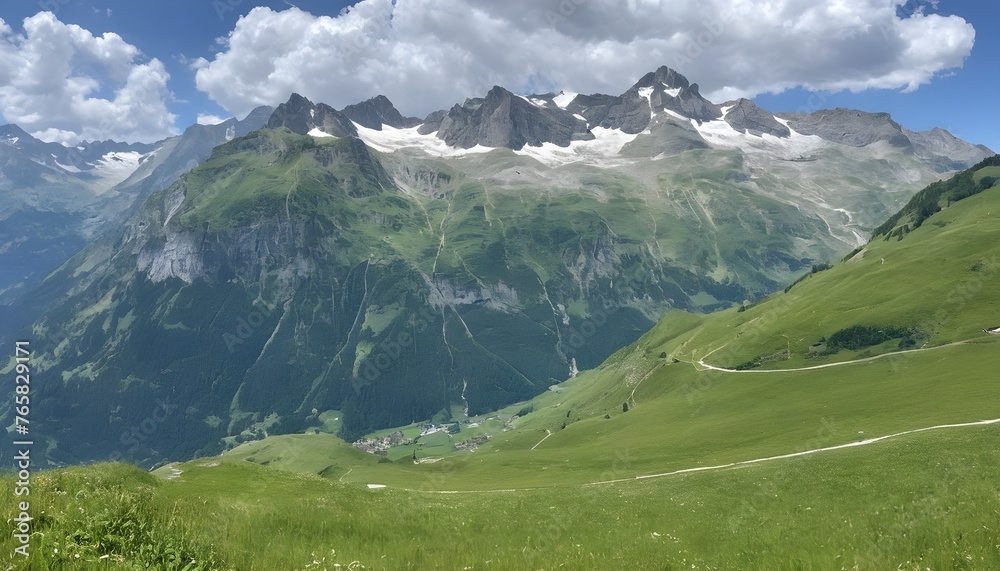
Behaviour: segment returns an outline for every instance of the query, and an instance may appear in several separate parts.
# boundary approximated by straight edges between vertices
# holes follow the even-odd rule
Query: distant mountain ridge
[[[670,156],[691,150],[745,144],[717,138],[716,130],[721,120],[748,141],[784,141],[802,135],[857,149],[883,142],[944,173],[965,168],[992,154],[991,149],[962,141],[940,128],[918,133],[901,127],[888,114],[839,109],[773,114],[746,99],[715,104],[701,97],[698,86],[676,71],[664,66],[643,76],[621,95],[554,93],[519,96],[497,85],[484,97],[467,99],[464,104],[429,114],[424,120],[404,116],[382,94],[339,111],[295,94],[277,108],[259,107],[241,121],[231,119],[219,125],[191,125],[183,135],[148,145],[110,141],[84,142],[73,147],[40,141],[13,124],[0,127],[0,192],[11,193],[14,212],[25,211],[17,220],[0,218],[0,234],[10,245],[0,253],[0,262],[8,260],[0,274],[0,300],[58,265],[112,219],[130,214],[150,193],[168,186],[180,175],[206,159],[214,146],[258,128],[286,126],[298,134],[319,133],[339,137],[359,137],[381,149],[380,143],[360,134],[359,128],[392,133],[414,129],[416,135],[432,136],[456,150],[506,148],[525,153],[549,145],[571,151],[581,144],[595,144],[610,156],[635,156],[641,140],[655,130],[671,129],[670,136],[654,137],[642,154]],[[639,138],[610,148],[601,142],[611,132]],[[807,151],[788,153],[785,159],[809,156]],[[35,233],[50,233],[33,246]]]
[[[792,128],[806,135],[816,135],[826,140],[855,147],[862,147],[880,141],[884,141],[894,146],[909,147],[911,143],[899,124],[892,120],[888,113],[871,113],[841,108],[830,110],[820,110],[809,114],[797,113],[787,113],[778,115],[787,120]]]
[[[772,113],[759,107],[746,98],[717,105],[701,96],[698,86],[676,71],[663,66],[646,74],[621,95],[589,94],[549,94],[516,95],[500,86],[494,86],[485,97],[467,99],[462,105],[430,113],[422,120],[403,117],[386,97],[379,96],[360,104],[345,107],[343,116],[359,125],[379,130],[383,124],[399,129],[416,128],[421,135],[433,134],[450,146],[467,149],[478,146],[519,150],[526,146],[541,146],[547,142],[564,148],[574,141],[592,140],[594,127],[618,130],[627,134],[639,134],[649,129],[658,113],[668,112],[675,118],[692,120],[699,124],[722,119],[736,130],[760,137],[765,134],[779,138],[789,138],[792,129],[803,135],[814,135],[828,141],[849,146],[862,147],[881,141],[940,159],[948,154],[961,155],[961,160],[941,172],[967,167],[993,153],[986,147],[962,142],[941,129],[921,133],[906,130],[884,113],[871,113],[840,108],[809,113]],[[353,135],[348,127],[344,126],[329,133],[336,136]],[[950,138],[946,144],[941,143],[942,137]],[[289,103],[297,101],[294,95]]]
[[[263,126],[274,109],[265,106],[257,108],[242,120],[231,119],[216,125],[192,125],[181,135],[150,144],[108,141],[86,142],[70,147],[38,140],[15,125],[0,125],[0,193],[8,207],[0,217],[0,264],[0,301],[7,299],[60,265],[101,232],[122,222],[153,192],[166,188],[180,176],[207,158],[215,146]]]
[[[85,141],[73,146],[44,142],[32,136],[15,124],[0,125],[0,153],[8,156],[13,152],[18,152],[40,165],[59,168],[70,173],[77,173],[89,171],[98,167],[96,162],[112,152],[136,152],[143,155],[157,148],[163,142],[151,143],[127,143],[110,140],[89,142]],[[9,176],[4,168],[5,175]]]

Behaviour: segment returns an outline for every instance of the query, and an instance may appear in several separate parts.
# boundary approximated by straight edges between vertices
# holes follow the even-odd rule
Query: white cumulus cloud
[[[207,114],[198,114],[196,122],[200,125],[214,125],[222,123],[227,119],[215,115]]]
[[[83,140],[112,139],[130,141],[151,141],[175,134],[174,115],[169,112],[166,102],[170,95],[166,85],[169,75],[158,59],[145,60],[140,50],[112,32],[96,36],[81,27],[62,23],[51,12],[41,12],[23,21],[23,33],[15,33],[8,24],[0,20],[0,112],[6,120],[17,124],[42,140],[73,144]]]
[[[972,49],[976,30],[959,16],[945,17],[922,10],[897,15],[902,0],[681,0],[600,2],[589,0],[506,0],[498,3],[463,0],[364,0],[336,17],[315,16],[295,8],[278,12],[259,6],[240,19],[212,60],[200,59],[195,63],[197,87],[234,114],[244,114],[257,105],[282,103],[292,91],[339,108],[384,93],[406,113],[418,115],[449,106],[467,96],[483,96],[494,83],[519,91],[565,90],[619,94],[645,73],[663,65],[673,67],[701,86],[702,93],[716,101],[801,86],[815,90],[915,89],[946,70],[960,67]]]

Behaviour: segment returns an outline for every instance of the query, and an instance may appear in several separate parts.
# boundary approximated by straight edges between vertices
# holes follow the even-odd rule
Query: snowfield
[[[827,145],[826,141],[815,135],[803,135],[797,132],[788,125],[787,121],[776,117],[777,121],[789,129],[791,135],[787,138],[778,137],[765,133],[759,136],[736,130],[723,119],[705,122],[699,125],[696,120],[684,118],[711,145],[720,147],[739,148],[746,152],[756,152],[769,153],[786,158],[796,158],[810,154]],[[722,107],[722,118],[726,115],[732,107]]]
[[[403,129],[398,129],[384,124],[381,131],[367,128],[354,123],[360,137],[367,145],[381,152],[391,153],[403,149],[416,149],[421,150],[430,155],[440,157],[452,157],[492,151],[493,148],[480,145],[467,149],[450,147],[434,133],[423,135],[417,132],[419,127]]]
[[[623,146],[635,139],[636,135],[625,134],[619,130],[596,127],[591,130],[597,138],[587,141],[574,141],[567,147],[561,147],[552,143],[544,143],[541,147],[526,146],[519,150],[513,152],[519,155],[533,158],[548,166],[553,167],[578,162],[607,166],[620,164],[624,160],[617,157]],[[423,135],[417,132],[418,128],[398,129],[385,125],[378,131],[355,124],[361,138],[369,146],[379,151],[389,153],[404,149],[415,149],[437,157],[455,157],[488,152],[496,149],[480,145],[467,149],[450,147],[434,133]]]
[[[554,102],[559,108],[564,109],[576,98],[578,94],[574,92],[561,91],[559,95],[555,96],[553,99]]]
[[[134,151],[126,152],[109,152],[94,163],[94,168],[89,172],[95,180],[92,186],[97,194],[101,194],[125,180],[135,172],[144,158],[151,156],[155,153],[142,154]],[[69,170],[66,166],[58,165],[64,169]]]
[[[627,143],[634,140],[638,135],[628,134],[616,129],[596,127],[591,130],[596,138],[588,141],[572,141],[568,147],[561,147],[551,143],[544,143],[541,147],[526,146],[514,152],[519,155],[533,158],[548,166],[553,167],[579,162],[602,166],[614,166],[626,161],[616,156]]]

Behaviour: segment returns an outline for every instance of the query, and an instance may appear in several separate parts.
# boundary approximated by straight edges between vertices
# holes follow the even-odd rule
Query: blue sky
[[[227,36],[233,29],[238,19],[256,6],[267,6],[276,11],[288,9],[290,4],[284,1],[248,0],[154,0],[137,2],[132,0],[41,0],[37,2],[4,2],[0,7],[0,17],[17,32],[23,20],[43,10],[51,11],[62,23],[77,25],[97,35],[112,31],[141,50],[145,56],[161,60],[170,76],[169,87],[173,99],[169,104],[170,111],[176,115],[176,127],[180,130],[196,122],[199,115],[213,115],[224,118],[232,115],[218,105],[206,94],[195,88],[194,73],[188,62],[198,57],[210,57],[221,49],[216,39]],[[306,0],[294,4],[302,9],[317,14],[335,15],[354,2],[339,0]]]
[[[341,1],[184,0],[135,2],[122,0],[42,0],[2,4],[0,16],[10,29],[4,36],[11,53],[29,51],[22,22],[47,8],[57,21],[36,26],[39,45],[51,45],[60,25],[73,24],[96,37],[110,31],[120,36],[115,64],[74,56],[67,73],[68,91],[40,102],[36,77],[6,80],[0,64],[0,112],[7,121],[35,122],[25,128],[52,141],[103,136],[147,140],[182,130],[191,123],[244,114],[259,103],[278,104],[293,90],[338,107],[384,92],[405,113],[419,116],[483,93],[496,82],[514,90],[558,90],[621,93],[644,73],[662,65],[678,68],[716,102],[747,95],[772,112],[841,107],[888,112],[903,126],[918,131],[940,126],[964,139],[1000,150],[1000,126],[995,109],[1000,86],[1000,41],[996,30],[1000,17],[998,3],[979,0],[911,1],[890,13],[878,6],[892,0],[846,0],[826,2],[745,0],[741,10],[725,0],[677,0],[661,3],[600,3],[566,0],[512,0],[488,4],[463,0],[365,0],[346,17],[341,11],[354,3]],[[113,100],[106,105],[80,104],[80,98]],[[130,73],[125,96],[114,99]],[[85,39],[76,50],[103,43]],[[268,7],[236,25],[257,6]],[[975,29],[975,45],[971,47],[970,23]]]
[[[912,92],[904,93],[899,89],[870,90],[858,93],[843,91],[837,93],[811,92],[798,88],[779,94],[762,94],[753,99],[759,105],[773,111],[781,110],[794,111],[803,106],[810,108],[815,102],[823,108],[845,107],[873,112],[889,112],[896,121],[908,129],[919,131],[940,127],[969,142],[986,145],[996,152],[1000,152],[1000,112],[997,107],[1000,102],[1000,3],[989,0],[950,0],[938,4],[937,14],[959,15],[974,25],[976,30],[975,46],[961,69],[957,69]]]

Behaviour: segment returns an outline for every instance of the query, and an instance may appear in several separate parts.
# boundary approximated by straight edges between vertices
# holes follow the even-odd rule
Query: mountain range
[[[101,166],[95,157],[74,173],[21,133],[8,137],[9,153],[28,171],[3,173],[14,195],[75,197],[59,210],[45,209],[39,199],[21,215],[0,230],[29,250],[55,251],[49,263],[66,262],[37,283],[30,283],[51,268],[40,265],[13,277],[2,340],[30,336],[42,348],[35,370],[52,380],[38,387],[35,406],[51,463],[73,463],[120,456],[145,465],[217,452],[245,441],[317,425],[321,411],[341,410],[343,438],[459,411],[475,415],[538,395],[636,340],[670,308],[704,312],[750,303],[866,241],[872,230],[925,185],[993,154],[938,130],[914,134],[884,115],[839,109],[774,115],[745,99],[714,105],[679,73],[660,67],[618,96],[563,93],[518,96],[501,87],[420,120],[402,116],[384,96],[339,110],[295,94],[275,109],[259,108],[244,120],[189,128],[183,136],[147,147],[95,146],[89,157],[129,152],[136,168],[103,190],[74,196]],[[42,216],[64,215],[64,242],[48,246]],[[146,418],[158,418],[155,428],[142,430]]]
[[[212,148],[234,137],[241,136],[264,125],[273,108],[260,106],[241,121],[231,119],[217,125],[192,125],[181,135],[150,144],[108,141],[84,142],[72,147],[40,141],[13,124],[0,127],[0,194],[9,206],[0,219],[0,240],[5,245],[0,255],[0,300],[11,300],[13,292],[30,285],[61,264],[109,227],[119,224],[140,205],[151,192],[164,189],[181,175],[209,157]]]

